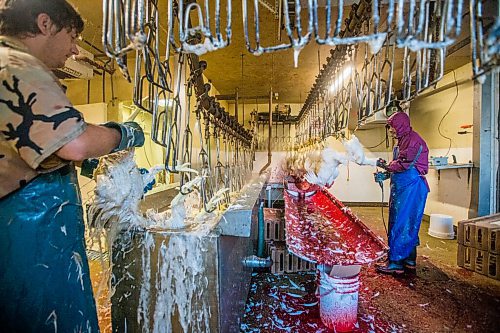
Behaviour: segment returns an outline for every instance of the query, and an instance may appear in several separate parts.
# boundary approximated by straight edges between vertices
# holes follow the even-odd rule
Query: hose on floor
[[[384,193],[383,182],[379,182],[379,183],[381,190],[381,212],[382,220],[386,234],[387,238],[388,236],[388,231],[387,226],[385,221],[384,210]]]

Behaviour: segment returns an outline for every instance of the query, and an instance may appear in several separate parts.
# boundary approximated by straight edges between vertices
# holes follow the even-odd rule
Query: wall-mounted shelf
[[[468,174],[467,183],[469,184],[470,180],[471,172],[474,165],[473,163],[451,163],[453,164],[441,165],[430,165],[429,167],[430,169],[434,169],[438,171],[438,182],[440,179],[440,174],[441,170],[455,169],[457,172],[457,176],[461,179],[458,169],[463,168],[467,168],[468,170]]]
[[[451,169],[468,168],[472,168],[474,166],[473,163],[452,163],[454,164],[440,165],[430,165],[429,167],[432,169],[438,170]]]

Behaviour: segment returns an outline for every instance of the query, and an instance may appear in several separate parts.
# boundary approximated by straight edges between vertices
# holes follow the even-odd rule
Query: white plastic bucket
[[[431,236],[442,239],[454,239],[453,221],[453,217],[448,215],[440,214],[430,214],[430,225],[427,233]]]
[[[320,316],[322,321],[328,328],[337,332],[350,332],[354,330],[357,322],[359,282],[359,274],[361,266],[357,265],[345,266],[341,266],[337,265],[332,267],[324,266],[319,268],[320,284],[319,282],[320,310]]]

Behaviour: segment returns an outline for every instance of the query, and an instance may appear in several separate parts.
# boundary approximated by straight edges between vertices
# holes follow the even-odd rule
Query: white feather
[[[223,188],[215,193],[212,198],[211,198],[207,204],[207,210],[211,211],[211,210],[215,209],[219,202],[225,199],[226,197],[226,193],[231,189],[227,188]]]
[[[327,147],[319,151],[312,152],[306,160],[304,167],[307,172],[305,177],[308,182],[320,186],[331,186],[334,181],[338,176],[339,172],[338,168],[341,164],[345,164],[347,160],[343,154],[340,154],[331,148]]]
[[[142,175],[143,183],[144,188],[146,186],[154,180],[156,175],[160,172],[164,170],[166,170],[165,169],[163,165],[158,165],[153,167],[148,170],[148,173]]]
[[[353,161],[359,165],[369,165],[376,166],[377,159],[373,158],[366,158],[363,148],[357,137],[354,134],[351,139],[343,142],[343,144],[346,150],[349,160]]]

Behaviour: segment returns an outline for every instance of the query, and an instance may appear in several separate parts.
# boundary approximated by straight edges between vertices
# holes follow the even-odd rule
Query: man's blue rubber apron
[[[407,258],[414,247],[419,245],[419,239],[418,235],[423,214],[428,193],[428,189],[423,177],[414,166],[420,155],[423,147],[421,145],[417,155],[407,170],[399,173],[392,173],[391,178],[391,191],[389,205],[389,229],[388,240],[390,249],[389,254],[389,260],[394,261],[399,261]],[[398,151],[398,147],[394,147],[394,158],[397,158]]]
[[[38,176],[24,187],[0,200],[0,332],[99,332],[95,304],[92,292],[84,241],[84,228],[81,199],[74,167],[67,166],[59,170]]]

